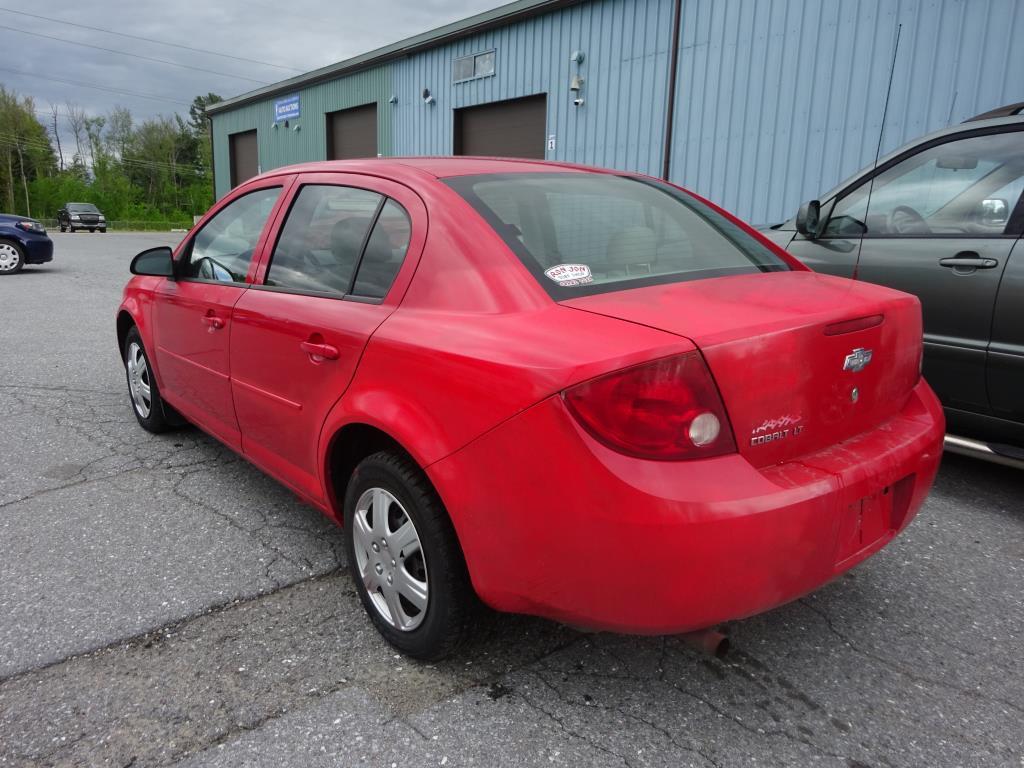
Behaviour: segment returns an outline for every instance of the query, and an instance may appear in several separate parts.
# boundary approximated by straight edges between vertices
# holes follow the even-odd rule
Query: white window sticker
[[[544,274],[550,279],[556,282],[559,286],[566,287],[577,286],[593,282],[593,278],[589,266],[582,264],[560,264],[545,270]]]

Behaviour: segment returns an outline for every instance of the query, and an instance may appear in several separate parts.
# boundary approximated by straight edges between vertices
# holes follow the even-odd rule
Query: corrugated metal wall
[[[903,23],[882,152],[927,132],[1024,97],[1024,5],[1021,0],[684,0],[671,177],[756,224],[786,219],[802,200],[818,195],[874,160],[897,26]],[[555,148],[547,157],[660,175],[671,37],[672,0],[592,0],[432,49],[341,79],[302,90],[301,132],[272,129],[272,100],[214,115],[218,197],[229,188],[228,134],[257,127],[262,170],[326,156],[325,112],[377,100],[379,151],[384,155],[451,154],[454,108],[542,93],[548,94],[547,135],[555,135]],[[495,49],[495,76],[453,84],[453,60],[459,56]],[[569,81],[577,71],[584,77],[584,107],[573,107]],[[586,56],[581,66],[569,61],[576,49]],[[423,104],[424,87],[434,95],[436,104]]]
[[[400,101],[393,107],[394,151],[398,155],[449,154],[453,151],[453,109],[542,93],[548,94],[547,136],[555,135],[555,150],[547,152],[547,158],[653,173],[660,171],[664,130],[672,8],[671,0],[596,0],[501,28],[418,54],[393,64],[395,93]],[[459,56],[495,49],[496,75],[453,84],[452,61]],[[578,72],[584,79],[583,106],[575,107],[569,81]],[[437,98],[434,105],[424,105],[421,95],[425,87]],[[583,51],[585,59],[579,67],[569,59],[574,51]]]
[[[374,102],[378,102],[378,151],[386,155],[391,153],[392,115],[387,101],[391,94],[391,75],[389,66],[386,65],[300,90],[301,117],[291,122],[288,129],[281,125],[274,129],[273,99],[244,106],[213,116],[214,153],[216,194],[218,198],[230,190],[229,134],[256,128],[258,132],[259,160],[262,171],[300,162],[326,159],[326,113]],[[302,126],[299,131],[291,130],[295,125]]]
[[[882,147],[883,154],[918,136],[995,107],[1024,99],[1024,2],[1010,0],[683,0],[683,19],[671,177],[754,223],[778,222],[792,215],[801,201],[819,195],[874,160],[898,24],[902,26]]]

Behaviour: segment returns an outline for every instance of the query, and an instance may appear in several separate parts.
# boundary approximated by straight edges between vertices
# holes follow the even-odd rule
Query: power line
[[[130,158],[110,156],[116,162],[162,166],[169,168],[181,168],[202,170],[204,166],[183,162],[176,162]],[[20,146],[24,148],[45,149],[53,150],[53,145],[39,140],[29,139],[11,134],[0,134],[0,143],[12,146]]]
[[[235,60],[298,73],[304,71],[295,68],[199,48],[189,46],[182,44],[145,37],[87,25],[79,23],[35,14],[3,7],[0,7],[0,11],[5,11],[24,16],[117,36],[148,42]]]
[[[146,56],[67,39],[8,26],[3,26],[0,30],[20,33],[36,37],[97,50],[156,63],[174,66],[215,75],[229,77],[244,80],[266,86],[267,82],[244,76],[227,73],[158,58]]]
[[[75,81],[2,67],[0,67],[0,71],[18,75],[26,76],[82,87],[141,98],[163,101],[185,107],[192,106],[187,103],[166,97],[123,90],[97,85]]]

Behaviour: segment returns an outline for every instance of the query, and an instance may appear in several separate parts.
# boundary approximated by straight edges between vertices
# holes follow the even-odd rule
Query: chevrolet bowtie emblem
[[[856,348],[844,358],[843,371],[858,372],[862,370],[871,362],[873,354],[872,349],[860,348]]]

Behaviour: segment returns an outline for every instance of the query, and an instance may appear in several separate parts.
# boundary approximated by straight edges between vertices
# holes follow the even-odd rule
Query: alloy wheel
[[[147,362],[141,346],[133,341],[129,346],[126,361],[130,392],[134,407],[142,418],[148,417],[152,407],[152,396],[150,375]]]
[[[20,253],[14,245],[4,242],[0,242],[0,272],[14,272],[20,265]]]
[[[395,629],[407,632],[416,629],[426,616],[429,597],[429,590],[425,559],[418,533],[412,520],[398,499],[386,489],[374,487],[367,490],[361,495],[356,505],[352,531],[356,563],[361,578],[373,605],[382,618]]]

